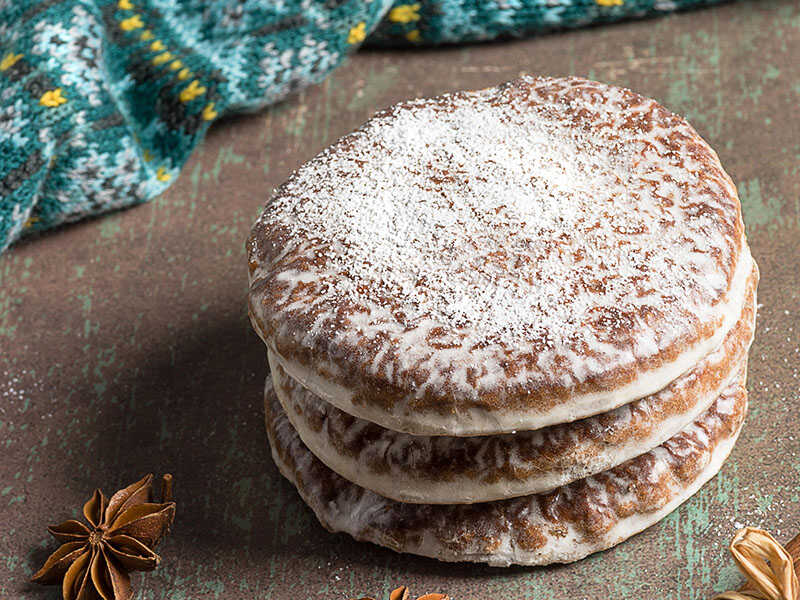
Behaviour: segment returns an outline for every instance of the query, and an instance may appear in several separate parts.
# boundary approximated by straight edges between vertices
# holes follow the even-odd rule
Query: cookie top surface
[[[262,337],[284,358],[320,368],[367,401],[367,396],[491,398],[493,411],[515,397],[569,398],[579,388],[612,390],[711,337],[720,328],[743,244],[743,229],[736,190],[714,153],[687,123],[655,102],[630,91],[580,79],[523,78],[498,87],[406,102],[385,110],[298,169],[270,199],[250,238],[251,315]]]

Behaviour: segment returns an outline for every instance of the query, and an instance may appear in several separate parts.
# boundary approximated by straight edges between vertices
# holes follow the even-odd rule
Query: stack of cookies
[[[478,561],[496,565],[568,562],[609,547],[662,519],[716,474],[735,443],[747,409],[745,382],[748,348],[753,337],[758,271],[747,247],[736,190],[715,154],[686,121],[634,92],[576,78],[523,78],[498,87],[406,102],[385,110],[298,169],[270,200],[249,238],[251,322],[266,345],[271,374],[265,389],[266,422],[274,460],[326,528],[398,550],[453,561]]]

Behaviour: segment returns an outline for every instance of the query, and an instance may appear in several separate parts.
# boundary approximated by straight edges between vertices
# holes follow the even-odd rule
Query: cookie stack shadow
[[[266,346],[270,370],[264,393],[266,426],[275,462],[326,528],[397,550],[452,561],[535,565],[573,561],[621,542],[669,514],[719,471],[742,427],[747,409],[747,353],[754,334],[758,271],[747,246],[737,193],[714,152],[684,120],[634,92],[577,78],[523,78],[494,88],[406,102],[384,111],[298,169],[271,197],[249,240],[251,322]]]

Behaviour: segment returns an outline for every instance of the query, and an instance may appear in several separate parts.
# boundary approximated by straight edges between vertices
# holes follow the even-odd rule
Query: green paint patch
[[[780,75],[780,70],[772,65],[767,65],[767,66],[762,77],[766,80],[772,80],[777,79]]]
[[[756,500],[759,509],[763,512],[767,512],[767,509],[769,509],[773,502],[774,498],[774,494],[761,494]]]
[[[233,515],[230,517],[232,524],[241,530],[245,531],[250,532],[252,528],[251,519],[236,515]]]
[[[398,80],[398,67],[395,65],[388,65],[380,70],[371,69],[365,80],[369,84],[357,90],[352,96],[346,107],[347,111],[360,111],[368,109],[374,110],[381,96],[395,85]]]
[[[121,232],[120,219],[110,216],[100,220],[99,225],[100,236],[105,239],[111,239],[117,236]]]
[[[202,166],[198,161],[191,170],[189,178],[191,185],[192,190],[191,195],[193,197],[197,196],[201,179],[200,177],[202,173]]]
[[[783,224],[781,215],[782,203],[778,198],[766,195],[758,178],[754,178],[743,182],[739,186],[739,191],[744,217],[748,225],[777,226]]]
[[[721,593],[730,590],[737,589],[741,582],[741,573],[738,568],[733,564],[726,564],[716,573],[716,581],[712,585],[712,590],[716,593]]]
[[[289,119],[284,128],[285,133],[290,137],[298,138],[302,138],[307,124],[307,116],[308,108],[306,104],[306,99],[307,93],[304,91],[297,96],[297,104],[293,111],[293,117]]]
[[[213,181],[218,182],[219,180],[219,175],[223,166],[230,164],[242,164],[245,160],[245,156],[241,154],[237,154],[234,150],[232,145],[229,145],[220,147],[214,166],[210,172]]]

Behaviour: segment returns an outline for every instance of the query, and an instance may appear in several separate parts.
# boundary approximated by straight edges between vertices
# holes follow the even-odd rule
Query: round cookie
[[[747,408],[743,373],[702,416],[680,433],[653,450],[606,471],[558,488],[550,493],[494,502],[465,505],[439,505],[407,504],[389,500],[349,482],[326,467],[303,444],[279,404],[268,379],[266,393],[266,424],[274,459],[283,475],[290,480],[327,530],[348,533],[358,540],[372,542],[400,552],[407,552],[449,561],[484,562],[498,567],[512,564],[535,565],[574,561],[617,544],[660,520],[693,494],[719,470],[739,434]]]
[[[250,277],[249,309],[252,322],[280,365],[305,387],[342,410],[394,430],[427,435],[471,436],[536,429],[605,412],[658,391],[718,346],[741,313],[752,262],[746,245],[736,189],[712,150],[686,121],[632,91],[575,78],[525,78],[494,88],[402,103],[382,112],[301,167],[270,199],[248,242]]]
[[[758,274],[754,271],[750,281],[747,304],[737,324],[727,335],[721,346],[704,358],[692,369],[655,394],[605,413],[574,422],[550,426],[540,430],[493,436],[470,437],[418,436],[392,431],[339,410],[299,385],[274,361],[270,361],[274,390],[285,412],[304,443],[321,461],[344,478],[385,497],[402,502],[441,504],[458,504],[490,501],[543,492],[612,467],[658,446],[688,425],[711,405],[744,367],[755,324],[755,288]]]

